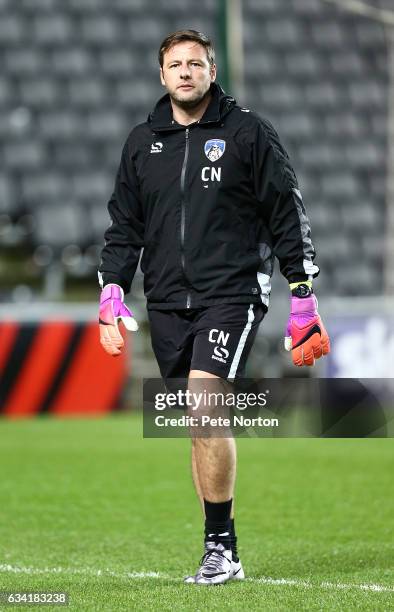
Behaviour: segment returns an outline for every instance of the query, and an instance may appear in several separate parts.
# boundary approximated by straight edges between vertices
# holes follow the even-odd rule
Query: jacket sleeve
[[[108,209],[111,222],[104,235],[105,245],[102,250],[99,271],[99,280],[102,287],[110,283],[115,283],[121,286],[127,294],[136,271],[141,250],[143,246],[144,232],[144,223],[137,178],[128,143],[127,141],[122,152],[121,162],[116,177],[114,191],[108,205]]]
[[[318,275],[320,269],[314,264],[315,252],[311,239],[310,224],[307,217],[295,174],[285,150],[280,142],[278,135],[271,124],[265,120],[259,119],[252,147],[252,166],[255,195],[259,204],[261,216],[270,234],[274,253],[279,260],[280,270],[289,283],[305,280]]]

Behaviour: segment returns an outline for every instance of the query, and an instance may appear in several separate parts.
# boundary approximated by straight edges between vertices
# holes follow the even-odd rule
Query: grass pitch
[[[96,420],[60,420],[41,418],[25,421],[0,421],[0,591],[67,591],[71,597],[69,609],[76,610],[323,610],[394,610],[394,518],[393,440],[239,439],[239,464],[236,503],[236,519],[240,553],[249,581],[208,588],[182,584],[182,577],[195,570],[202,551],[202,525],[200,511],[190,480],[189,440],[143,440],[140,415],[120,416]]]

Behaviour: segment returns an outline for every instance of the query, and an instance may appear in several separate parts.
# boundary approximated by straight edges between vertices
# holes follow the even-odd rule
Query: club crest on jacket
[[[224,140],[218,139],[211,139],[206,141],[204,147],[204,151],[206,156],[210,161],[214,162],[221,158],[224,153],[226,144]]]

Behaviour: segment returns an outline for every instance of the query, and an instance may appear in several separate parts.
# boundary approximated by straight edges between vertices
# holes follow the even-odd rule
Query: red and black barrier
[[[42,413],[49,413],[59,415],[86,415],[101,414],[120,408],[119,403],[126,384],[127,372],[126,351],[116,358],[107,355],[100,345],[98,325],[94,322],[50,321],[32,323],[8,321],[0,323],[0,415],[11,417],[24,417]]]

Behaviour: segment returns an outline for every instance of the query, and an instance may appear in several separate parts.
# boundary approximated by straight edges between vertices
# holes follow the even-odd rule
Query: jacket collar
[[[216,123],[220,122],[224,117],[233,107],[236,103],[235,99],[225,93],[221,87],[217,83],[212,83],[210,87],[212,98],[203,116],[198,124]],[[173,122],[172,109],[169,94],[166,94],[158,101],[154,109],[148,117],[148,122],[151,126],[152,130],[157,131],[165,131],[183,129],[186,127]]]

